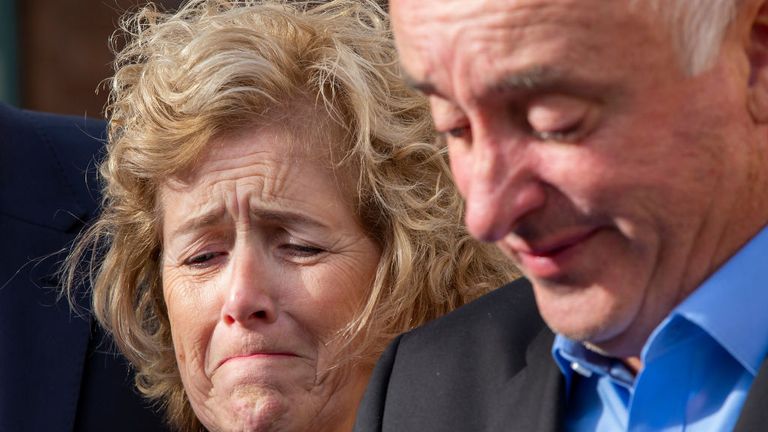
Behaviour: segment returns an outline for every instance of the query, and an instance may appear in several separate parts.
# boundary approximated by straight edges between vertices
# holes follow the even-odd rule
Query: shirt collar
[[[768,227],[765,227],[679,305],[669,315],[652,333],[642,351],[641,357],[645,363],[662,335],[671,331],[677,332],[688,326],[680,325],[681,318],[698,327],[731,354],[754,377],[768,351],[768,315],[765,311],[768,304],[768,274],[764,264],[768,259]],[[592,373],[608,374],[612,364],[604,357],[587,349],[580,343],[557,334],[552,349],[552,354],[566,379],[566,389],[570,388],[573,371],[589,377]]]
[[[610,376],[617,383],[627,388],[631,388],[634,380],[632,372],[618,359],[606,357],[586,348],[580,343],[557,334],[553,346],[552,354],[565,378],[566,394],[570,394],[571,383],[574,372],[588,378],[595,374],[602,376]]]
[[[748,371],[755,376],[768,350],[768,314],[765,309],[768,304],[768,273],[765,265],[768,261],[768,227],[764,228],[680,304],[649,338],[649,343],[663,327],[666,322],[678,317],[684,318],[704,331],[726,350]],[[645,344],[644,355],[650,344]]]

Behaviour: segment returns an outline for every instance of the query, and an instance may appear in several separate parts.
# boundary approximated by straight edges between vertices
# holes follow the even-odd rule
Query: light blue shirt
[[[553,355],[565,377],[567,394],[566,430],[579,431],[731,431],[735,425],[749,389],[768,350],[768,227],[764,229],[686,299],[654,330],[641,352],[642,370],[636,378],[619,360],[605,357],[588,350],[581,344],[558,335],[553,346]]]

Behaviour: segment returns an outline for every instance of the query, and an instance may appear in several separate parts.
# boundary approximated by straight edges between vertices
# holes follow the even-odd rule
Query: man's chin
[[[574,283],[575,281],[564,279],[556,281],[532,281],[538,307],[542,317],[549,327],[555,332],[573,340],[601,346],[605,344],[612,345],[614,340],[621,337],[628,325],[627,314],[623,313],[619,303],[602,288],[595,286],[585,286]]]
[[[563,323],[556,319],[548,319],[544,317],[545,321],[552,331],[567,338],[584,344],[591,348],[592,346],[599,347],[603,341],[610,340],[610,337],[606,337],[607,329],[597,323]],[[604,350],[600,349],[601,353]]]
[[[608,357],[625,358],[639,356],[643,344],[638,344],[636,336],[629,333],[623,324],[608,320],[600,322],[593,321],[576,323],[572,322],[562,322],[562,320],[550,319],[544,316],[545,321],[552,331],[567,338],[584,344],[589,350]]]

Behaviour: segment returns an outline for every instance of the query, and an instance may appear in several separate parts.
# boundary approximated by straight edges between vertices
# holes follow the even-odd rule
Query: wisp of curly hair
[[[274,120],[276,115],[302,115],[291,108],[299,101],[312,104],[337,133],[334,164],[356,188],[355,206],[362,225],[383,250],[374,281],[354,320],[338,334],[350,342],[340,361],[373,362],[394,336],[450,311],[516,276],[514,268],[494,247],[472,240],[461,225],[463,204],[451,179],[444,149],[437,145],[425,99],[402,84],[386,12],[369,0],[299,1],[249,1],[195,0],[173,13],[164,13],[150,5],[124,20],[121,33],[124,46],[117,54],[111,87],[107,155],[99,167],[103,183],[103,213],[79,239],[62,271],[70,288],[83,274],[91,278],[94,314],[137,370],[136,383],[142,394],[164,405],[169,423],[182,430],[201,429],[187,400],[174,357],[170,327],[163,298],[159,259],[162,253],[158,187],[194,165],[211,139]]]

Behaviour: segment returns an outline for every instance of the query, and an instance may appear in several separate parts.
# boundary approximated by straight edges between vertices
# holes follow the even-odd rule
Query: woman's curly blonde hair
[[[375,2],[365,0],[303,1],[250,1],[194,0],[175,13],[162,13],[150,4],[124,21],[117,41],[125,44],[117,54],[111,87],[107,155],[100,167],[103,184],[103,214],[78,241],[63,270],[70,288],[79,274],[92,275],[93,312],[137,370],[136,383],[142,394],[164,405],[169,422],[180,430],[202,430],[185,395],[173,352],[170,326],[163,298],[159,260],[162,248],[157,197],[160,184],[194,165],[211,139],[268,121],[277,114],[301,115],[289,109],[298,100],[316,104],[342,138],[336,166],[354,174],[350,181],[357,186],[356,206],[361,223],[383,251],[374,282],[355,319],[339,334],[350,342],[342,360],[373,363],[393,336],[446,313],[515,277],[515,270],[494,247],[472,240],[462,226],[463,203],[450,177],[445,150],[436,144],[426,101],[401,81],[387,15]]]

